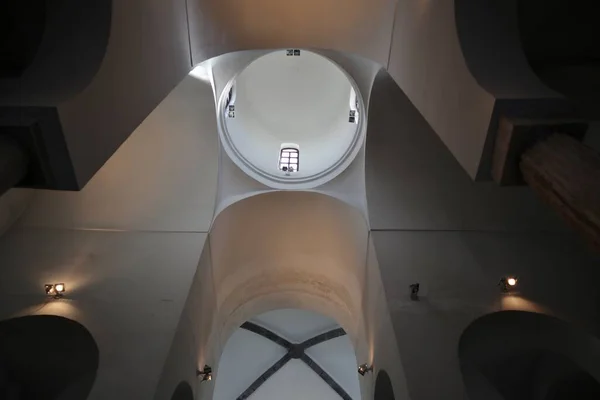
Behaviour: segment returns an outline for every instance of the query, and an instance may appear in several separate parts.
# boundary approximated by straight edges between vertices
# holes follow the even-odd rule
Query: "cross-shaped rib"
[[[245,322],[241,328],[262,336],[286,349],[287,353],[251,384],[236,400],[245,400],[253,394],[262,384],[279,370],[289,361],[293,358],[297,358],[301,360],[322,379],[344,400],[353,400],[338,383],[311,358],[305,353],[305,349],[309,348],[326,341],[345,335],[346,333],[341,327],[321,334],[297,344],[292,343],[271,331],[263,327],[251,322]]]

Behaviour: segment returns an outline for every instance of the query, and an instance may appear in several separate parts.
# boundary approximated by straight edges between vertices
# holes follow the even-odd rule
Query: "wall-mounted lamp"
[[[46,284],[44,285],[46,294],[51,297],[58,298],[62,297],[65,291],[65,284],[63,283],[56,283],[52,284]]]
[[[410,291],[411,291],[410,296],[412,300],[417,301],[419,300],[418,294],[420,289],[420,285],[419,283],[416,283],[409,285]]]
[[[373,366],[371,365],[365,364],[361,364],[358,369],[358,373],[362,376],[363,376],[368,372],[372,372],[373,370]]]
[[[210,366],[206,365],[205,365],[203,369],[204,370],[197,370],[196,375],[202,377],[202,381],[211,381],[212,379],[212,369]]]
[[[498,285],[499,285],[503,293],[504,292],[508,292],[515,288],[518,282],[518,278],[513,276],[502,277],[501,279]]]

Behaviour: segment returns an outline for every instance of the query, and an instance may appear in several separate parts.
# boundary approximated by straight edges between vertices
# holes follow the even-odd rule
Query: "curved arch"
[[[226,196],[221,201],[217,200],[215,203],[215,208],[211,225],[211,230],[223,212],[239,203],[255,197],[278,193],[304,193],[318,196],[322,196],[338,203],[345,208],[352,210],[351,214],[358,213],[361,215],[366,226],[368,226],[368,217],[365,210],[352,203],[342,196],[334,192],[329,192],[306,190],[283,191],[274,189],[265,190],[249,191],[245,193],[236,195]]]
[[[376,379],[375,386],[374,400],[395,400],[393,388],[390,377],[385,370],[379,370],[378,374]]]
[[[302,308],[290,308],[285,305],[278,304],[269,311],[255,314],[233,329],[224,345],[220,356],[214,395],[215,399],[245,398],[261,388],[266,389],[269,394],[268,398],[275,398],[273,390],[281,394],[282,386],[262,385],[271,378],[294,375],[291,371],[301,374],[301,381],[316,379],[317,386],[307,390],[313,398],[336,398],[334,391],[343,399],[357,398],[360,391],[359,377],[355,366],[357,362],[354,345],[337,320],[326,315],[319,310],[309,310],[304,304]],[[279,381],[287,391],[295,386],[284,377]],[[334,347],[314,347],[336,339]]]
[[[171,395],[171,400],[194,400],[194,396],[193,391],[189,383],[185,381],[181,381],[177,386],[173,393],[172,397]]]
[[[554,97],[561,97],[545,85],[531,68],[523,48],[519,34],[518,0],[502,0],[493,2],[493,5],[475,0],[454,0],[455,15],[458,38],[465,61],[470,72],[480,86],[497,99],[516,99]]]
[[[348,336],[355,347],[359,345],[358,337],[360,336],[359,328],[356,324],[352,315],[337,304],[324,297],[296,290],[297,291],[275,291],[272,293],[253,298],[236,308],[230,313],[222,317],[217,328],[221,342],[221,349],[225,346],[232,333],[244,322],[257,315],[272,311],[279,309],[299,309],[314,312],[328,317],[334,320],[347,332]]]
[[[296,3],[283,3],[272,0],[239,1],[233,0],[226,0],[215,3],[209,0],[200,0],[193,3],[190,14],[199,17],[196,24],[191,20],[191,33],[201,37],[195,44],[195,51],[206,47],[209,57],[235,50],[288,48],[291,43],[296,47],[311,48],[334,49],[361,55],[374,60],[383,66],[387,63],[394,13],[394,2],[387,0],[354,0],[350,2],[342,0],[330,0],[325,3],[315,0]],[[200,36],[202,25],[209,21],[214,32],[228,33],[219,41],[218,46],[210,46],[210,38]],[[265,14],[271,17],[265,19]]]
[[[37,2],[46,4],[44,11],[44,30],[40,37],[30,45],[30,53],[18,73],[9,78],[0,79],[0,104],[5,105],[32,106],[55,106],[80,92],[88,85],[99,70],[107,48],[111,28],[112,0],[97,0],[82,2],[75,0],[65,0],[53,2]],[[21,37],[31,36],[37,27],[32,24],[27,31],[18,32]]]
[[[214,222],[209,235],[217,314],[209,335],[220,342],[221,348],[235,329],[252,316],[278,308],[299,308],[320,313],[336,320],[347,332],[358,352],[368,346],[359,339],[364,337],[362,319],[362,295],[368,231],[364,216],[356,209],[336,199],[320,193],[279,191],[261,194],[241,200],[221,212]]]
[[[584,372],[600,383],[600,340],[584,331],[556,318],[542,314],[519,311],[503,311],[486,315],[476,320],[467,327],[460,338],[458,350],[463,377],[469,397],[473,399],[494,398],[499,399],[510,395],[517,385],[528,385],[541,392],[540,388],[561,380],[568,374]],[[529,382],[515,382],[515,375],[532,377]],[[543,368],[551,364],[557,367]],[[540,394],[539,400],[546,398]]]
[[[229,213],[238,215],[246,213],[241,208],[260,209],[264,206],[257,204],[263,200],[271,206],[271,212],[277,212],[278,215],[292,211],[296,214],[300,212],[309,213],[313,210],[319,211],[319,215],[323,214],[322,207],[334,211],[335,218],[326,218],[331,221],[336,220],[342,224],[341,217],[350,218],[346,222],[358,229],[368,229],[368,220],[361,209],[331,194],[318,191],[302,190],[289,191],[273,190],[263,190],[230,197],[225,201],[217,205],[211,226],[211,233],[219,224],[228,223],[232,218],[227,216]]]
[[[559,0],[512,0],[518,2],[518,26],[523,50],[532,69],[543,83],[557,92],[572,100],[598,104],[598,94],[600,90],[600,52],[596,39],[600,33],[600,28],[596,22],[594,4],[581,4]]]
[[[555,382],[548,390],[544,400],[568,400],[572,399],[585,400],[594,400],[600,398],[600,384],[587,373],[582,371],[574,373],[558,382]]]
[[[45,2],[34,0],[13,0],[0,2],[0,78],[18,78],[30,64],[38,51],[44,32],[46,16],[46,6]]]
[[[95,341],[87,329],[77,322],[66,318],[52,315],[40,315],[15,318],[0,322],[0,398],[5,394],[18,394],[19,398],[49,398],[66,399],[70,398],[85,399],[91,390],[99,364],[99,350]]]

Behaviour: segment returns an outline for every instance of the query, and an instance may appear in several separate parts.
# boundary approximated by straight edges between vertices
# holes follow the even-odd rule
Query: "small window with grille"
[[[280,151],[279,162],[279,169],[284,172],[288,174],[299,170],[299,150],[298,146],[289,146],[287,145],[282,147]]]

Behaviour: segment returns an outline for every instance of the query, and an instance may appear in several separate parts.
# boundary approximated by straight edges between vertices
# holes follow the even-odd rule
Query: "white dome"
[[[260,57],[245,68],[230,83],[222,95],[219,107],[220,133],[226,152],[241,169],[262,183],[274,188],[309,188],[318,186],[333,178],[345,169],[356,155],[364,139],[363,104],[353,81],[343,70],[327,58],[302,49],[300,56],[288,56],[286,50],[279,50]],[[292,167],[294,172],[285,171],[279,162],[282,148],[296,149],[299,153],[299,163],[293,158],[285,169]]]

